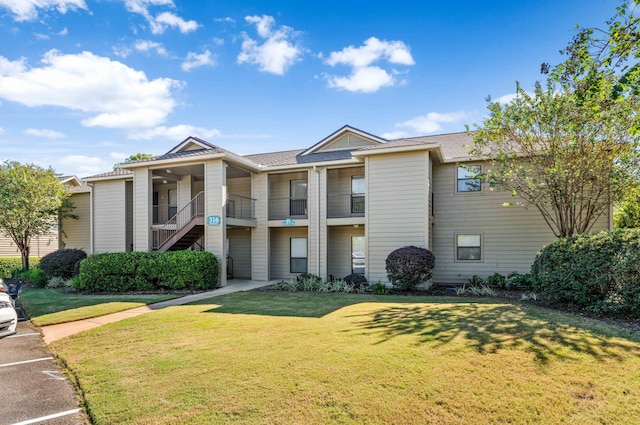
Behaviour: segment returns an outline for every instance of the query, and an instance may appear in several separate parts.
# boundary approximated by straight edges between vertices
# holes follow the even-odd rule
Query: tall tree
[[[116,170],[120,168],[121,164],[140,160],[145,159],[149,159],[153,157],[153,155],[152,154],[144,153],[135,153],[137,154],[133,154],[128,157],[122,162],[121,162],[114,164],[114,170]]]
[[[556,237],[570,236],[589,231],[598,218],[609,211],[611,203],[620,199],[637,183],[640,140],[640,90],[637,66],[625,63],[633,52],[638,52],[640,37],[636,35],[633,40],[620,35],[620,27],[628,28],[629,17],[637,25],[638,20],[627,14],[626,4],[609,23],[609,30],[581,29],[564,51],[568,59],[551,69],[544,84],[538,82],[533,93],[528,93],[517,84],[515,99],[505,104],[488,100],[489,117],[479,127],[474,136],[473,154],[489,158],[492,166],[483,172],[483,178],[508,191],[539,210]],[[630,44],[623,48],[615,40],[627,40]],[[542,72],[547,73],[549,67],[544,63]],[[602,48],[603,43],[613,47]]]
[[[17,162],[4,162],[0,167],[0,231],[12,239],[21,253],[23,269],[27,270],[29,266],[29,257],[30,245],[32,238],[49,233],[57,223],[59,210],[70,194],[57,177],[52,168],[45,169],[32,164],[21,164]]]

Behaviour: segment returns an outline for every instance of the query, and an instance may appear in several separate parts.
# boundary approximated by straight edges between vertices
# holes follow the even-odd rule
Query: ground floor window
[[[357,274],[364,275],[365,273],[366,258],[365,251],[365,236],[353,236],[351,239],[351,246],[352,268],[352,273]]]
[[[307,238],[299,237],[290,238],[290,273],[307,273]]]
[[[481,234],[456,234],[456,259],[460,261],[479,261],[482,259],[481,238]]]

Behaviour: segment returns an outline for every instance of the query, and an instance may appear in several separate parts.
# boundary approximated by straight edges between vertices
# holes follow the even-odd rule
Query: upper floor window
[[[481,171],[481,165],[469,165],[471,166],[457,167],[457,192],[476,192],[481,190],[481,180],[478,176],[480,175]]]
[[[363,175],[355,175],[351,177],[351,214],[364,214],[365,210],[365,180]]]

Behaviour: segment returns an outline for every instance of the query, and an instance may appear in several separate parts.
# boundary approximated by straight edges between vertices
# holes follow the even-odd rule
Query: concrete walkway
[[[190,295],[158,303],[93,318],[48,326],[44,326],[40,328],[45,343],[47,344],[74,334],[95,328],[106,324],[115,322],[171,306],[175,306],[236,292],[247,291],[273,284],[277,281],[268,282],[248,281],[234,281],[229,281],[227,286],[210,291]]]

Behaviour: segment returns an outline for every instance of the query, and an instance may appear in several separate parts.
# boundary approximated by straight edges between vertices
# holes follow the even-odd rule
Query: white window
[[[457,192],[477,192],[481,190],[481,181],[478,176],[481,172],[481,165],[471,165],[463,167],[459,166],[457,169]]]
[[[456,234],[456,259],[459,261],[481,261],[482,259],[481,234]]]
[[[307,273],[307,238],[290,238],[290,273]]]

